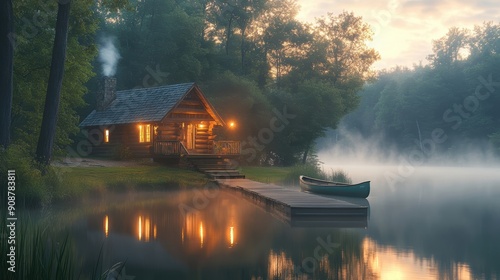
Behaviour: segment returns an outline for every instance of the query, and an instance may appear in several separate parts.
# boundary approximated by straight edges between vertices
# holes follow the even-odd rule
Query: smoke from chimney
[[[115,75],[118,61],[121,57],[117,49],[113,43],[113,39],[109,37],[104,37],[101,41],[99,48],[99,61],[101,62],[102,66],[103,75],[109,77]]]

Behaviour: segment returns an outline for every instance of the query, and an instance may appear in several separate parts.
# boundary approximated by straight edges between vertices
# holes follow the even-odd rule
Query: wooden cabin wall
[[[182,124],[180,123],[167,122],[162,124],[157,128],[157,131],[156,140],[161,141],[181,141],[182,139]]]
[[[137,124],[127,124],[125,125],[116,125],[110,128],[109,142],[93,145],[91,155],[106,157],[117,157],[120,151],[118,151],[127,148],[129,155],[136,158],[151,157],[151,149],[153,142],[154,132],[152,127],[151,136],[151,142],[143,143],[139,143],[139,132]],[[86,129],[89,131],[96,129],[104,131],[105,127],[92,127]]]
[[[201,100],[195,92],[190,92],[167,116],[164,121],[168,122],[183,123],[181,122],[190,123],[200,122],[202,121],[209,122],[214,120],[208,112],[203,104]]]

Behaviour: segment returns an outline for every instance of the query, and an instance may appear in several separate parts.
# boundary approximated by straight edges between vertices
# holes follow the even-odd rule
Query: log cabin
[[[100,83],[97,98],[96,108],[81,122],[80,126],[97,145],[93,145],[91,154],[99,156],[112,156],[121,149],[125,149],[134,157],[150,157],[154,159],[178,159],[182,157],[219,156],[231,157],[239,155],[241,150],[239,141],[220,141],[214,133],[214,128],[227,126],[225,122],[206,98],[200,88],[194,83],[187,83],[150,88],[144,88],[116,91],[116,79],[112,77],[104,77]],[[230,128],[235,124],[231,123]]]

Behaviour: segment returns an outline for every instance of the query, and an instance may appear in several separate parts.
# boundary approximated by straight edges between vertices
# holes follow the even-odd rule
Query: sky
[[[364,21],[371,25],[374,32],[374,40],[369,45],[377,50],[382,58],[372,66],[374,70],[389,69],[398,65],[410,67],[415,64],[427,64],[426,56],[432,53],[432,41],[443,37],[451,27],[458,27],[471,29],[476,25],[480,25],[484,22],[491,21],[498,23],[500,19],[500,0],[482,0],[478,1],[462,0],[329,0],[298,0],[301,9],[297,17],[301,21],[314,22],[314,18],[326,15],[328,11],[338,15],[344,10],[363,17]]]

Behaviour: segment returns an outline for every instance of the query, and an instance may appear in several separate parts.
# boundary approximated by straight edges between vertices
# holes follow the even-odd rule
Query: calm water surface
[[[420,168],[413,171],[399,170],[397,166],[342,166],[355,181],[372,180],[372,192],[369,198],[370,212],[366,228],[339,228],[320,223],[293,227],[249,202],[233,194],[211,189],[205,191],[175,191],[164,193],[120,194],[110,195],[103,199],[43,213],[42,223],[50,224],[57,231],[69,231],[84,267],[84,274],[92,271],[102,245],[104,264],[107,268],[120,261],[126,261],[126,273],[140,279],[500,279],[500,172],[498,168]]]

